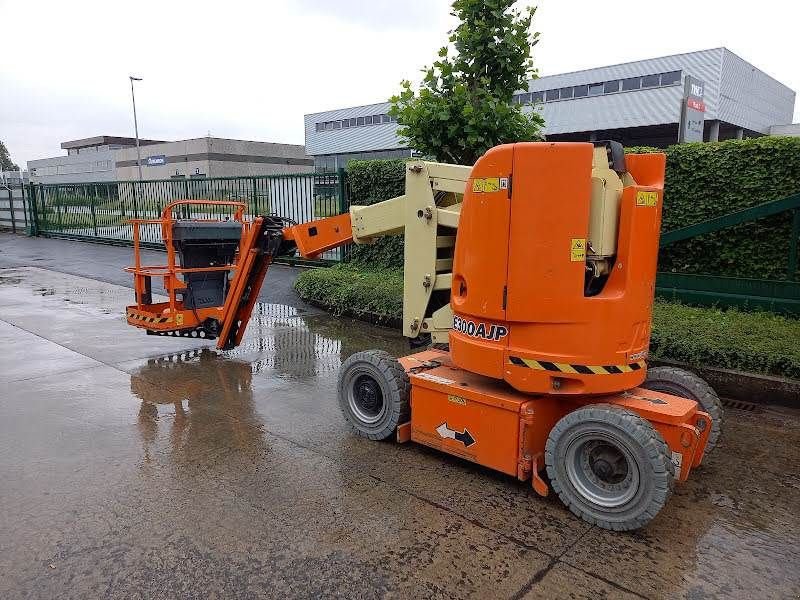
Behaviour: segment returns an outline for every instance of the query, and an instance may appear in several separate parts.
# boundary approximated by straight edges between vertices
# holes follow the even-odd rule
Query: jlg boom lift
[[[664,507],[676,480],[683,481],[717,442],[723,409],[717,396],[705,382],[689,372],[668,368],[647,369],[665,166],[664,154],[626,155],[617,143],[543,143],[508,144],[492,148],[472,168],[421,161],[407,163],[405,195],[369,206],[353,206],[347,214],[288,227],[277,217],[244,218],[241,204],[230,222],[174,219],[170,210],[187,200],[167,206],[160,221],[168,254],[167,266],[142,267],[136,243],[135,287],[137,303],[127,309],[128,322],[154,333],[218,338],[219,349],[239,344],[271,258],[293,245],[306,258],[350,242],[369,243],[382,236],[404,234],[404,284],[403,333],[416,345],[430,347],[398,360],[382,351],[358,352],[344,361],[339,375],[338,400],[344,416],[358,434],[373,439],[412,440],[531,482],[538,494],[546,495],[551,487],[577,516],[605,528],[628,531],[645,525]],[[163,276],[170,301],[153,304],[150,292],[150,277]],[[141,221],[134,221],[135,241]]]

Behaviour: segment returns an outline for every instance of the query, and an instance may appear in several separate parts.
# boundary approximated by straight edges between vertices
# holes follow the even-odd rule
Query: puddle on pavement
[[[122,315],[125,305],[132,301],[133,291],[127,288],[81,277],[32,267],[0,269],[0,283],[3,300],[9,304],[26,303],[31,296],[44,298],[63,305],[68,304],[79,305],[82,310],[101,315],[117,314]]]
[[[248,452],[258,451],[266,442],[254,392],[257,377],[264,379],[260,388],[262,396],[271,388],[276,389],[305,382],[309,389],[318,389],[317,377],[331,403],[335,403],[335,374],[344,359],[355,352],[370,348],[379,348],[401,355],[408,352],[407,342],[397,332],[323,314],[310,315],[301,309],[283,305],[260,303],[255,307],[242,344],[232,351],[217,351],[209,341],[209,347],[174,353],[143,360],[142,365],[130,370],[131,392],[142,401],[138,413],[138,428],[145,448],[144,459],[149,460],[152,446],[167,442],[174,454],[219,447],[232,448]]]

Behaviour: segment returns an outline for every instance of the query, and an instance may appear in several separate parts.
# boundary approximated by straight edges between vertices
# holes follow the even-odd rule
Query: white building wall
[[[366,125],[328,131],[316,131],[316,123],[320,123],[387,113],[391,104],[387,102],[362,106],[340,109],[304,115],[306,153],[310,155],[335,154],[355,151],[362,152],[403,148],[407,147],[397,136],[397,123],[382,123],[378,125]]]
[[[767,134],[771,126],[789,124],[793,117],[795,98],[795,92],[755,67],[727,49],[723,49],[721,68],[721,83],[718,118],[723,121],[760,133]]]
[[[115,169],[115,150],[109,150],[107,146],[100,150],[95,148],[81,149],[85,151],[77,154],[32,160],[27,163],[31,181],[37,183],[74,183],[112,181],[116,178]]]

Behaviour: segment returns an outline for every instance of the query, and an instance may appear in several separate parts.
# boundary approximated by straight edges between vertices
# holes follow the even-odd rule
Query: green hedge
[[[800,192],[800,138],[778,137],[762,137],[745,140],[733,140],[716,143],[698,143],[675,145],[663,150],[651,148],[628,148],[626,152],[667,152],[667,163],[662,233]],[[776,279],[785,279],[790,240],[791,214],[785,213],[671,245],[660,252],[658,269],[665,271]]]
[[[359,265],[347,264],[339,264],[328,268],[313,269],[302,272],[295,282],[295,288],[300,297],[337,315],[345,315],[368,319],[376,323],[393,324],[402,319],[403,277],[402,270],[392,269],[382,269],[368,270]]]
[[[404,194],[405,182],[405,161],[401,159],[385,160],[353,161],[348,162],[348,179],[350,203],[357,205],[369,205]],[[403,236],[393,236],[380,239],[371,245],[354,245],[349,253],[348,262],[386,268],[401,267],[403,263]]]
[[[667,152],[667,169],[662,231],[669,231],[734,211],[800,192],[800,138],[763,137],[754,139],[676,145],[663,150],[651,148],[628,148],[628,152]],[[785,279],[791,216],[787,213],[676,244],[661,250],[659,268],[665,271],[765,278]],[[404,185],[404,160],[386,160],[382,161],[352,161],[349,166],[350,199],[353,204],[368,204],[402,194]],[[397,266],[402,265],[402,243],[398,237],[367,247],[354,249],[352,262],[370,265]]]
[[[653,359],[675,360],[695,365],[734,369],[750,372],[800,379],[800,321],[766,313],[748,313],[731,310],[692,307],[657,300],[654,310],[651,355]],[[375,322],[396,324],[402,317],[403,271],[396,269],[372,270],[356,265],[339,265],[326,269],[309,270],[301,274],[295,286],[301,297],[337,314],[368,318]]]

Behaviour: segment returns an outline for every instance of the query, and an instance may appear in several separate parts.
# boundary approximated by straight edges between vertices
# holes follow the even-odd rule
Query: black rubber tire
[[[410,417],[409,397],[410,393],[410,382],[407,374],[398,360],[383,350],[369,350],[353,354],[341,365],[338,381],[338,402],[347,422],[358,435],[374,440],[382,440],[394,436],[398,425],[407,422]],[[380,392],[382,408],[373,417],[375,421],[368,421],[359,414],[358,402],[354,398],[357,382],[373,380]]]
[[[721,434],[724,417],[724,410],[720,398],[709,384],[695,373],[676,367],[663,366],[648,369],[647,378],[641,387],[651,390],[670,394],[694,400],[699,404],[702,410],[710,415],[712,422],[707,444],[704,452],[708,456],[716,447]]]
[[[641,528],[648,524],[664,506],[672,493],[675,476],[675,469],[669,448],[661,436],[648,421],[627,409],[607,404],[596,404],[583,407],[564,416],[550,432],[545,449],[545,464],[552,488],[564,503],[575,515],[592,524],[614,531],[627,531]],[[636,483],[630,485],[630,498],[621,500],[618,506],[608,507],[594,501],[575,484],[582,475],[568,466],[571,449],[575,444],[579,448],[596,440],[625,449],[635,464],[627,467],[636,477]]]

